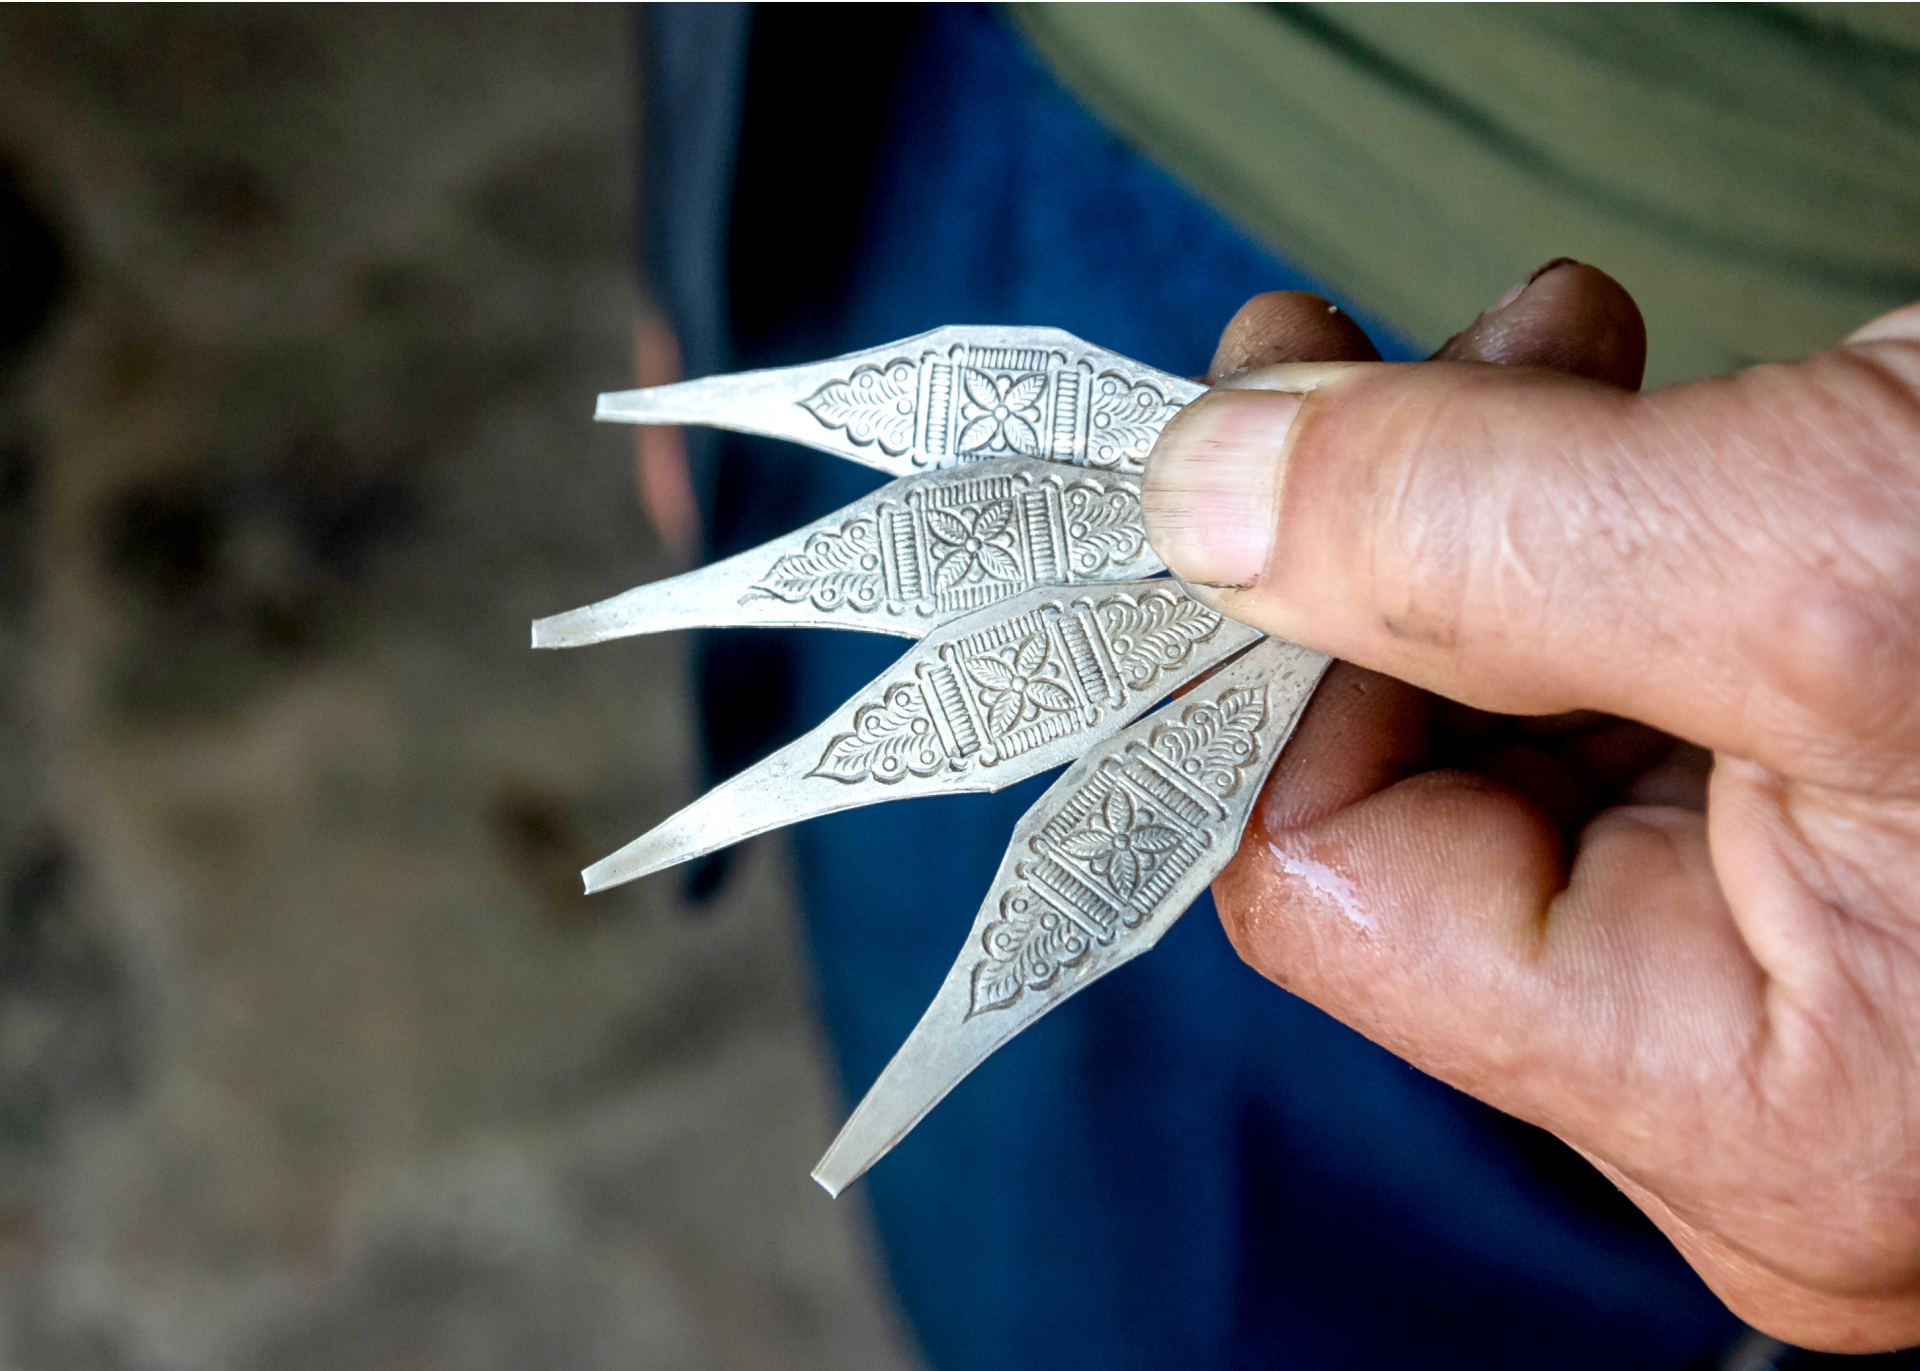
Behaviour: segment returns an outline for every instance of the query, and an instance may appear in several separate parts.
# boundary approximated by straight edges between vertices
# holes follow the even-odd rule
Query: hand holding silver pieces
[[[900,478],[827,518],[733,558],[534,623],[534,647],[569,647],[645,633],[710,626],[819,626],[895,634],[920,641],[816,729],[729,780],[582,874],[592,893],[805,818],[897,798],[1000,788],[1068,761],[1073,763],[1023,817],[960,954],[932,1004],[813,1172],[834,1195],[872,1166],[988,1054],[1070,995],[1152,946],[1229,861],[1261,787],[1329,659],[1226,619],[1187,596],[1147,546],[1139,505],[1143,462],[1168,420],[1206,388],[1050,329],[955,326],[816,364],[723,376],[599,396],[596,418],[618,422],[707,425],[788,439],[884,470]],[[1185,696],[1151,707],[1199,679]]]

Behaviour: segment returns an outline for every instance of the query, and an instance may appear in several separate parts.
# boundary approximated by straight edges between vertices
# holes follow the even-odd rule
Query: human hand
[[[1555,1133],[1588,1157],[1646,1211],[1735,1312],[1762,1330],[1807,1347],[1860,1352],[1920,1341],[1920,305],[1884,317],[1817,357],[1636,395],[1645,338],[1626,292],[1590,267],[1553,263],[1425,364],[1263,369],[1272,364],[1374,357],[1360,331],[1313,296],[1257,296],[1228,327],[1214,369],[1223,385],[1178,415],[1148,462],[1147,530],[1169,567],[1226,613],[1338,657],[1268,785],[1216,896],[1229,937],[1253,967],[1439,1078]]]
[[[667,551],[682,563],[694,557],[701,540],[701,518],[692,483],[684,432],[679,426],[638,425],[633,432],[636,492],[643,510]],[[684,379],[677,336],[666,317],[650,305],[635,318],[633,335],[634,385],[643,388],[670,384]]]

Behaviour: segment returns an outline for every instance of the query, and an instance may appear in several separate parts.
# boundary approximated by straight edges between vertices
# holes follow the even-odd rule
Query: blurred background
[[[716,904],[691,914],[671,873],[586,901],[576,873],[690,797],[693,755],[683,642],[669,637],[534,655],[527,623],[676,569],[636,507],[630,433],[591,424],[594,393],[630,385],[636,157],[632,16],[623,8],[14,7],[0,9],[0,1359],[19,1368],[900,1368],[912,1361],[876,1270],[859,1195],[832,1203],[806,1177],[845,1105],[829,1096],[777,841],[755,843]]]

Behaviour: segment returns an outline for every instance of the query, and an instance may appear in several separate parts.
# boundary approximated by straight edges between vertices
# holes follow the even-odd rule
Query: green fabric
[[[1637,296],[1650,328],[1650,385],[1820,350],[1876,314],[1920,298],[1920,6],[1568,5],[1190,5],[1016,4],[1020,25],[1060,76],[1117,130],[1276,248],[1427,345],[1438,345],[1540,262],[1565,254],[1606,269]]]

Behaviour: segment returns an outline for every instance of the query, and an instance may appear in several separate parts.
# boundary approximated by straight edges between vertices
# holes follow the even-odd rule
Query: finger
[[[1257,801],[1267,827],[1277,830],[1314,823],[1418,772],[1428,764],[1432,697],[1410,685],[1344,662],[1335,662],[1317,688]]]
[[[1541,741],[1552,753],[1579,775],[1600,803],[1669,803],[1698,810],[1704,808],[1704,786],[1709,754],[1648,727],[1625,720],[1609,720],[1600,726],[1565,737]],[[1699,786],[1670,791],[1624,793],[1631,787],[1641,787],[1653,773],[1671,768],[1675,775],[1696,777]]]
[[[1883,314],[1856,330],[1845,340],[1850,345],[1881,341],[1920,342],[1920,302]]]
[[[1705,960],[1733,985],[1730,996],[1703,982],[1686,1012],[1717,1003],[1706,1033],[1684,1031],[1684,1042],[1712,1036],[1726,1056],[1755,1012],[1751,967],[1697,875],[1678,892],[1704,907],[1668,928],[1663,904],[1640,901],[1674,891],[1670,862],[1649,861],[1615,837],[1601,836],[1569,883],[1559,837],[1537,809],[1496,785],[1457,773],[1414,774],[1427,760],[1431,698],[1404,683],[1340,662],[1327,675],[1261,797],[1240,851],[1214,888],[1223,923],[1240,953],[1256,968],[1431,1072],[1497,1105],[1640,1164],[1648,1160],[1633,1147],[1642,1113],[1661,1102],[1667,1079],[1624,1082],[1637,1106],[1624,1112],[1608,1096],[1623,1072],[1659,1060],[1640,1043],[1662,1006],[1645,973],[1678,954],[1683,976]],[[1628,901],[1655,929],[1652,947],[1606,936],[1615,897],[1603,887],[1638,883]],[[1590,1132],[1594,1118],[1624,1122],[1625,1137]],[[1681,819],[1682,835],[1701,862],[1696,820]],[[1610,1032],[1626,1035],[1618,1058],[1605,1050]],[[1577,1042],[1571,1063],[1555,1059],[1570,1036]],[[1626,986],[1625,1012],[1608,998]]]
[[[1293,826],[1263,804],[1238,854],[1214,887],[1222,919],[1238,951],[1255,968],[1433,1075],[1645,1174],[1691,1175],[1700,1078],[1735,1082],[1763,1011],[1762,979],[1728,915],[1713,876],[1701,816],[1656,809],[1611,811],[1587,829],[1569,876],[1560,837],[1539,811],[1493,781],[1459,772],[1426,772],[1326,816]],[[1648,1135],[1659,1117],[1667,1118],[1672,1140]],[[1722,1097],[1712,1107],[1736,1112],[1743,1101]]]
[[[1210,383],[1274,364],[1308,361],[1378,361],[1379,354],[1362,329],[1341,309],[1315,294],[1298,291],[1276,291],[1256,295],[1239,309],[1224,329],[1207,375]]]
[[[1348,804],[1381,787],[1383,766],[1397,779],[1410,774],[1427,756],[1431,698],[1388,679],[1341,663],[1322,686],[1267,787],[1264,803],[1313,808],[1336,796]],[[1485,360],[1527,365],[1568,365],[1623,355],[1637,347],[1631,376],[1596,365],[1597,378],[1636,384],[1645,342],[1637,308],[1618,284],[1594,269],[1559,258],[1536,271],[1441,350],[1458,360]],[[1571,751],[1571,758],[1514,747],[1492,760],[1492,773],[1539,802],[1569,832],[1588,815],[1590,794],[1611,794],[1629,774],[1650,764],[1671,743],[1637,725],[1609,720],[1604,744],[1590,738],[1569,741],[1559,751]],[[1372,350],[1352,321],[1317,296],[1299,292],[1273,292],[1250,299],[1225,329],[1211,369],[1216,378],[1238,375],[1254,365],[1349,358]],[[1478,728],[1462,728],[1465,708],[1443,702],[1451,737],[1490,732],[1500,724],[1497,716],[1476,713]],[[1602,716],[1571,715],[1535,721],[1536,729],[1592,729]],[[1379,706],[1361,725],[1350,708],[1333,703],[1351,695]]]
[[[1694,745],[1675,741],[1664,758],[1629,780],[1617,796],[1620,803],[1639,805],[1662,805],[1705,812],[1712,764],[1710,753]]]
[[[643,425],[634,429],[635,475],[640,504],[666,548],[680,560],[692,558],[701,539],[701,517],[690,474],[684,432],[680,427]],[[663,315],[649,310],[636,319],[634,330],[635,384],[641,388],[667,384],[683,379],[677,335]]]
[[[1694,1081],[1702,1063],[1726,1055],[1729,1080],[1761,1012],[1761,977],[1726,910],[1711,868],[1701,816],[1660,809],[1613,810],[1588,827],[1569,874],[1560,837],[1539,811],[1496,782],[1461,772],[1424,772],[1330,814],[1290,826],[1271,804],[1259,807],[1247,841],[1215,887],[1223,918],[1241,954],[1257,969],[1420,1066],[1504,1109],[1587,1140],[1603,1152],[1647,1153],[1628,1145],[1634,1125],[1618,1115],[1619,1099],[1666,1092],[1668,1069]],[[1623,1097],[1621,1072],[1648,1074]],[[1699,1058],[1661,1057],[1698,1047]]]
[[[1221,918],[1237,950],[1254,968],[1436,1077],[1568,1140],[1619,1179],[1741,1313],[1776,1332],[1817,1333],[1825,1296],[1801,1317],[1765,1301],[1858,1284],[1848,1230],[1807,1232],[1814,1177],[1795,1177],[1783,1195],[1761,1195],[1726,1178],[1767,1174],[1782,1132],[1768,1084],[1779,1072],[1755,1057],[1781,1041],[1771,985],[1744,943],[1717,881],[1702,815],[1657,808],[1610,810],[1585,830],[1568,871],[1558,836],[1534,807],[1484,777],[1428,771],[1335,810],[1291,809],[1264,795],[1237,856],[1214,886]],[[1863,1299],[1859,1312],[1884,1334],[1903,1309]],[[1329,709],[1364,714],[1365,700],[1335,691]],[[1775,1254],[1765,1270],[1740,1257],[1743,1251]],[[1836,1076],[1824,1057],[1810,1070]]]
[[[1646,331],[1640,311],[1628,292],[1604,272],[1564,257],[1543,265],[1432,355],[1434,360],[1477,361],[1550,369],[1630,390],[1639,389],[1646,357]]]
[[[1579,727],[1538,728],[1536,717],[1509,718],[1472,712],[1474,716],[1496,721],[1496,727],[1464,731],[1441,724],[1436,727],[1432,761],[1436,766],[1483,770],[1483,760],[1502,750],[1529,750],[1541,753],[1572,773],[1581,792],[1591,797],[1595,806],[1613,801],[1624,787],[1649,770],[1668,760],[1679,745],[1671,736],[1632,721],[1591,714],[1545,716],[1548,720],[1591,719]],[[1436,712],[1449,716],[1462,708],[1448,703]]]
[[[1529,369],[1449,363],[1316,369],[1310,394],[1218,389],[1181,411],[1157,445],[1146,474],[1143,509],[1156,550],[1202,597],[1238,619],[1485,709],[1522,714],[1589,708],[1635,718],[1703,744],[1844,784],[1920,785],[1907,771],[1920,735],[1920,559],[1920,344],[1885,340],[1639,396],[1596,382]],[[1875,746],[1844,751],[1868,772],[1842,768],[1831,745],[1836,729]]]

